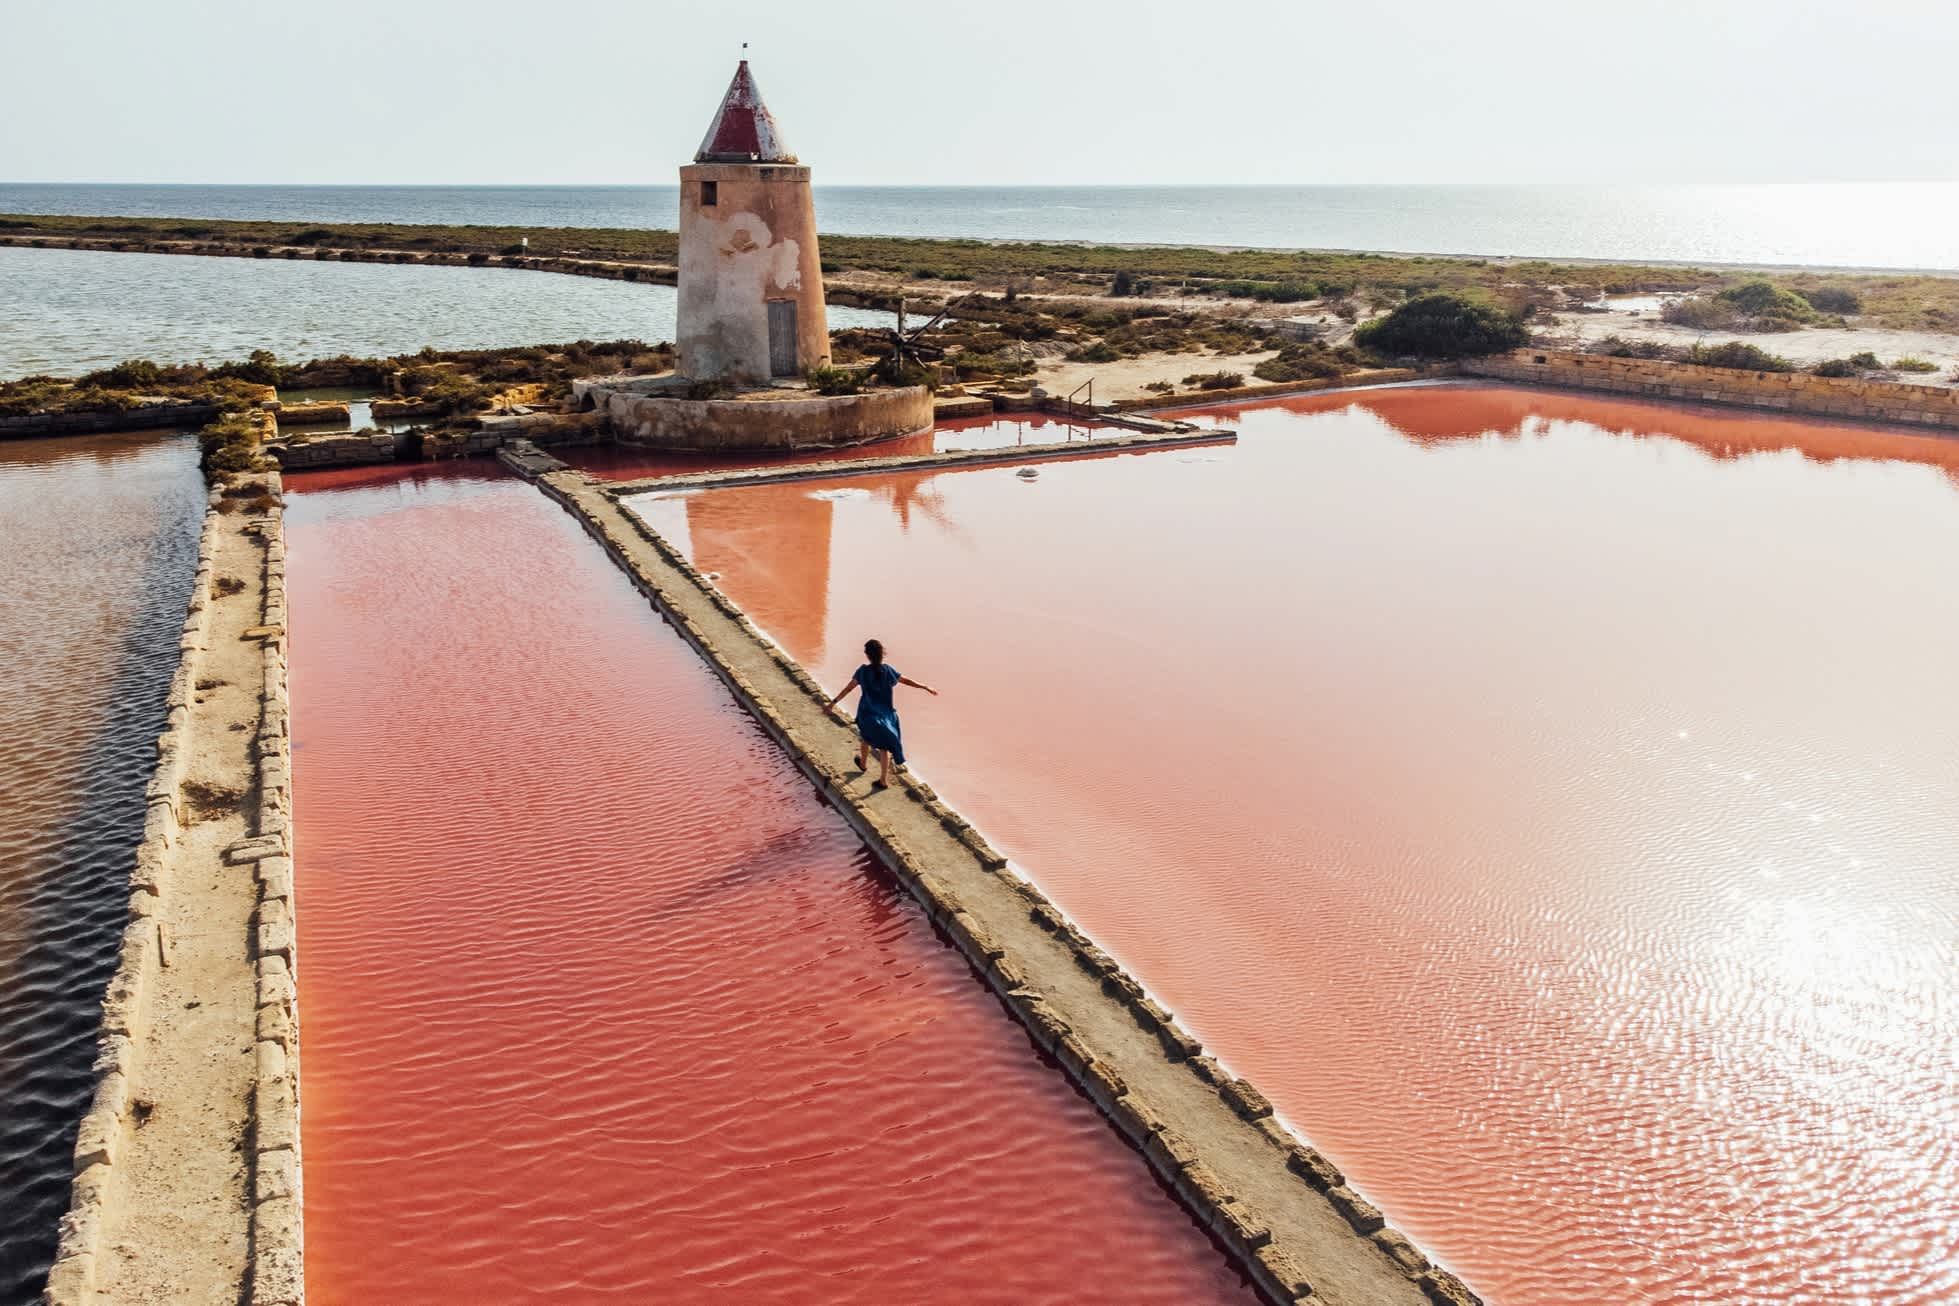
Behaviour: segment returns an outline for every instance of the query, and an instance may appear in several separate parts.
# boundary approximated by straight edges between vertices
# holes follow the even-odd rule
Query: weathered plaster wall
[[[1854,378],[1827,378],[1799,372],[1761,372],[1706,367],[1665,361],[1527,348],[1488,358],[1464,360],[1462,374],[1538,384],[1771,409],[1814,415],[1959,429],[1959,389]]]
[[[790,299],[797,305],[797,372],[829,364],[829,342],[809,169],[800,165],[698,164],[681,168],[678,329],[679,373],[690,379],[723,379],[750,384],[770,378],[767,300]],[[714,206],[701,204],[703,182],[714,182],[718,192]]]
[[[661,448],[705,451],[766,450],[844,445],[919,432],[933,425],[933,395],[922,385],[843,396],[818,396],[802,391],[787,391],[784,399],[689,400],[651,397],[643,393],[592,387],[587,391],[605,415],[617,440]]]

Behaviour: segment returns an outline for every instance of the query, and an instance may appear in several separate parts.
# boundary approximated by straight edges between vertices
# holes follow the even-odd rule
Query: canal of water
[[[193,577],[204,497],[194,441],[187,436],[153,432],[97,437],[0,441],[0,563],[8,600],[0,606],[0,887],[0,1304],[37,1301],[69,1194],[75,1129],[90,1095],[101,998],[120,943],[134,846],[139,838],[168,685],[178,663],[177,641]]]
[[[290,477],[287,517],[304,1071],[308,1288],[319,1301],[658,1300],[664,1302],[1249,1302],[1249,1288],[1097,1113],[1049,1066],[756,724],[571,520],[535,489],[479,465],[348,470]]]
[[[893,665],[943,692],[901,700],[912,764],[1418,1239],[1505,1306],[1863,1301],[1930,1306],[1959,1298],[1959,880],[1959,736],[1950,707],[1959,633],[1950,580],[1959,549],[1959,442],[1726,412],[1463,384],[1325,396],[1197,415],[1241,430],[1237,446],[1043,463],[1032,480],[1005,468],[881,475],[648,497],[638,507],[827,685],[844,685],[868,635],[884,640]]]
[[[164,363],[219,363],[267,348],[290,362],[339,355],[390,355],[424,348],[468,349],[635,337],[651,342],[674,339],[677,291],[674,287],[518,269],[352,263],[0,247],[0,380],[32,374],[72,375],[137,357]],[[826,310],[831,328],[896,325],[895,313],[836,305]]]

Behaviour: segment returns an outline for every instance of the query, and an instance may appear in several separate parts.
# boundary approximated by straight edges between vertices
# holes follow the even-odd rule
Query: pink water
[[[570,520],[533,488],[471,468],[336,471],[294,478],[289,535],[305,1096],[308,1286],[315,1302],[959,1302],[1247,1302],[1249,1294],[1218,1252],[1085,1101],[1075,1096],[761,731]]]
[[[553,448],[552,454],[568,464],[604,479],[621,480],[718,470],[884,457],[909,456],[962,449],[998,449],[1023,445],[1090,441],[1098,435],[1120,434],[1122,429],[1089,422],[1076,422],[1042,413],[1031,412],[946,420],[930,431],[889,440],[834,449],[814,449],[787,456],[742,454],[711,455],[661,451],[609,444]]]
[[[847,479],[639,500],[642,510],[827,683],[842,685],[864,636],[882,637],[897,668],[944,691],[900,700],[912,762],[1409,1231],[1499,1304],[1937,1302],[1959,1300],[1959,707],[1953,686],[1959,662],[1959,441],[1493,387],[1456,386],[1329,396],[1206,415],[1241,429],[1238,446],[1042,464],[1032,482],[1004,469]]]

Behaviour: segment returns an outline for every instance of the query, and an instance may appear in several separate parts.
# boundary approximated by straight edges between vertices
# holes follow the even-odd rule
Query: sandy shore
[[[1901,357],[1917,357],[1939,365],[1936,373],[1900,374],[1898,379],[1920,384],[1954,384],[1954,372],[1959,369],[1959,336],[1940,333],[1873,328],[1809,328],[1791,332],[1763,333],[1707,332],[1662,322],[1656,313],[1607,312],[1558,314],[1555,326],[1538,334],[1543,343],[1579,348],[1613,335],[1680,346],[1739,339],[1803,366],[1868,351],[1887,364]]]

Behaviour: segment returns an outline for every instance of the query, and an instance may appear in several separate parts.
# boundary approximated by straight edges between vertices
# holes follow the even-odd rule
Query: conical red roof
[[[796,163],[795,157],[784,145],[771,115],[763,103],[746,59],[740,63],[721,104],[696,155],[696,162],[739,162]]]

